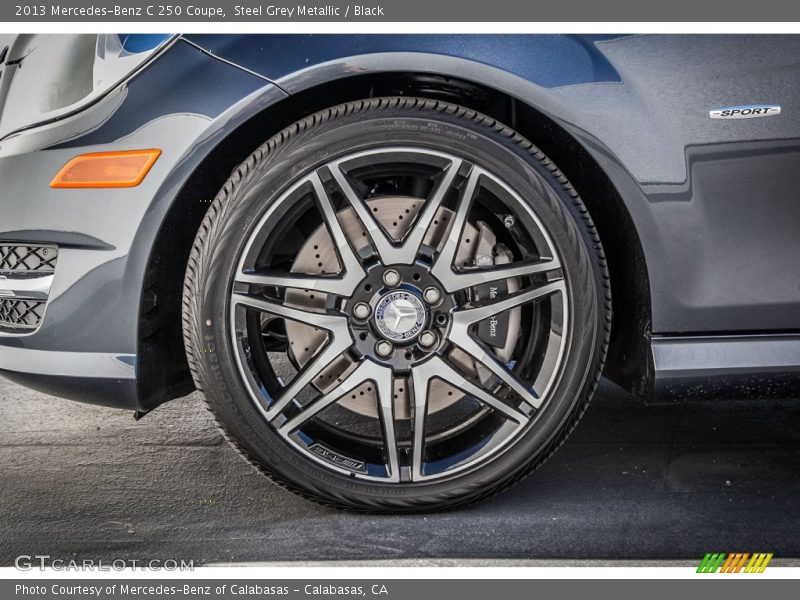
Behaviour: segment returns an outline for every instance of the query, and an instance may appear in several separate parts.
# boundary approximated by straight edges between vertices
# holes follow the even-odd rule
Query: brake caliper
[[[490,317],[478,323],[477,330],[478,338],[493,349],[499,358],[504,361],[509,359],[519,333],[519,307]],[[513,258],[511,251],[506,246],[497,243],[496,236],[484,222],[477,222],[479,234],[473,259],[476,267],[481,268],[488,268],[511,263]],[[486,283],[475,287],[473,291],[476,301],[483,303],[497,301],[519,290],[519,281],[515,278]]]

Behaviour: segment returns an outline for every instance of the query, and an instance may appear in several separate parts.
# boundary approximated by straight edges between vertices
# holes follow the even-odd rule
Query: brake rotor
[[[397,241],[401,240],[413,225],[424,200],[412,197],[397,196],[371,199],[366,202],[376,219],[390,237]],[[340,267],[333,240],[326,226],[322,223],[308,238],[301,248],[290,272],[314,275],[339,273]],[[296,321],[285,320],[289,352],[298,368],[302,368],[326,342],[327,335],[324,331]],[[372,385],[366,382],[340,400],[341,406],[364,416],[378,418],[377,399]],[[476,255],[487,252],[480,246],[486,238],[475,225],[466,223],[455,259],[456,267],[463,267],[474,262]],[[357,252],[369,246],[367,234],[353,208],[347,208],[337,213],[342,230]],[[441,379],[430,383],[428,409],[431,414],[442,410],[458,401],[464,394]],[[335,387],[353,365],[349,359],[343,358],[322,371],[312,383],[323,394]],[[286,292],[285,303],[290,307],[323,309],[326,303],[326,295],[312,290],[291,289]],[[408,377],[397,376],[394,382],[395,419],[409,419],[412,415]],[[443,207],[438,210],[424,241],[426,245],[437,247],[443,243],[453,212]],[[478,376],[474,360],[462,351],[454,349],[449,358],[469,375]]]

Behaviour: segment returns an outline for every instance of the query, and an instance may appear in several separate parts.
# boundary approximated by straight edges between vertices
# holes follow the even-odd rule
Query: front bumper
[[[181,42],[174,45],[142,73],[83,112],[57,122],[21,132],[0,141],[0,246],[45,245],[57,251],[57,263],[38,288],[19,273],[0,272],[0,297],[11,303],[39,292],[36,316],[8,312],[5,324],[0,318],[0,371],[9,378],[54,395],[135,410],[143,409],[138,389],[139,313],[143,282],[153,244],[173,200],[197,167],[230,107],[264,85],[263,81]],[[104,189],[53,189],[48,186],[55,173],[69,160],[80,153],[156,148],[163,152],[141,184],[132,188]]]
[[[67,160],[78,154],[119,148],[118,143],[14,152],[34,144],[34,136],[47,141],[50,136],[40,131],[30,131],[0,146],[0,206],[4,207],[0,228],[0,244],[17,257],[23,248],[40,247],[58,255],[49,272],[13,268],[12,262],[0,266],[0,303],[5,311],[0,323],[0,369],[19,381],[57,395],[133,408],[138,405],[135,393],[137,333],[142,267],[133,247],[147,222],[147,212],[174,165],[175,159],[186,152],[186,133],[200,128],[189,117],[166,134],[162,127],[145,128],[125,142],[134,148],[157,145],[165,151],[140,187],[125,189],[50,189],[49,180]],[[78,380],[84,380],[87,386],[80,386]]]

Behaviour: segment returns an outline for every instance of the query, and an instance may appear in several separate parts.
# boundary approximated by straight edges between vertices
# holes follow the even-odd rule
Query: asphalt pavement
[[[198,564],[259,561],[402,560],[399,564],[453,564],[453,559],[470,559],[472,565],[496,559],[569,561],[607,561],[698,560],[708,551],[774,552],[776,558],[800,558],[800,401],[733,401],[645,406],[612,384],[604,383],[579,427],[558,454],[526,481],[488,502],[458,511],[431,515],[379,516],[357,515],[319,507],[278,488],[251,469],[222,439],[201,402],[194,395],[166,404],[137,423],[129,413],[52,398],[0,379],[0,565],[10,565],[18,554],[43,554],[63,558],[185,558]]]

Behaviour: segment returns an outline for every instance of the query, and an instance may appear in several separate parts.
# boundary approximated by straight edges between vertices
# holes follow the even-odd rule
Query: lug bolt
[[[503,222],[505,227],[510,230],[515,224],[515,219],[513,215],[506,215]]]
[[[360,320],[365,320],[369,317],[371,313],[371,309],[369,305],[363,302],[358,302],[354,308],[353,313],[356,318]]]
[[[383,281],[386,286],[390,287],[394,287],[400,284],[401,279],[400,274],[395,270],[391,269],[384,272],[383,277]]]
[[[441,300],[441,295],[438,289],[434,287],[429,287],[424,290],[423,295],[424,298],[427,303],[433,305],[437,304]]]
[[[429,348],[434,345],[436,341],[436,337],[434,333],[430,331],[425,331],[419,336],[419,341],[420,345],[426,348]]]
[[[387,341],[383,340],[376,343],[375,347],[375,351],[378,356],[385,358],[389,356],[393,352],[393,348],[392,344]]]

